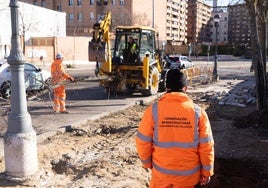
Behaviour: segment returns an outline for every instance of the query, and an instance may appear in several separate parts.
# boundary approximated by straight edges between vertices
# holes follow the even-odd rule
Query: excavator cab
[[[113,54],[112,63],[114,65],[141,65],[143,59],[146,55],[146,54],[150,56],[150,58],[154,58],[154,51],[156,43],[155,40],[155,31],[151,29],[145,29],[138,27],[132,27],[120,26],[122,27],[117,27],[116,31],[116,35]]]

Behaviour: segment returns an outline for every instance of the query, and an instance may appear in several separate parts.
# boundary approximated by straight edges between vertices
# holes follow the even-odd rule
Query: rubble
[[[219,82],[213,83],[208,87],[204,88],[200,85],[191,86],[189,89],[190,94],[191,93],[199,93],[199,95],[195,96],[194,100],[198,100],[203,102],[207,101],[208,102],[217,102],[218,105],[228,105],[241,107],[245,107],[248,105],[255,105],[256,103],[255,88],[255,84],[253,79],[249,79],[251,80],[220,80]]]

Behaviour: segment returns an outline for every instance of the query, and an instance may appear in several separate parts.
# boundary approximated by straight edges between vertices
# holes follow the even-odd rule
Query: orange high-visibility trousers
[[[149,188],[194,188],[194,186],[184,186],[174,185],[169,183],[165,183],[156,181],[155,182],[153,177],[150,182],[150,184]]]
[[[54,89],[54,103],[53,110],[56,112],[62,112],[66,110],[65,105],[66,94],[65,87],[66,86],[62,85]]]

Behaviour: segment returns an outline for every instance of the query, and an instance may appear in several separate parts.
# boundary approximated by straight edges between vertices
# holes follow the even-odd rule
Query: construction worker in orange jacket
[[[69,113],[66,111],[65,102],[66,97],[65,84],[64,86],[63,82],[68,79],[71,81],[74,81],[74,78],[65,72],[64,67],[62,63],[64,58],[62,54],[58,53],[54,62],[52,63],[51,68],[52,80],[52,84],[56,85],[60,85],[54,88],[54,104],[53,109],[55,113]]]
[[[173,69],[168,71],[166,81],[167,92],[156,102],[149,106],[145,111],[139,126],[136,138],[136,148],[144,168],[153,170],[150,184],[150,188],[188,188],[193,187],[198,184],[205,185],[210,182],[210,178],[214,172],[214,142],[210,124],[207,114],[202,108],[195,104],[185,93],[187,89],[185,76],[179,69]]]

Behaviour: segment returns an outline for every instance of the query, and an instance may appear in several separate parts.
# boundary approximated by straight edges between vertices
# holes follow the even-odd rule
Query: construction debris
[[[201,93],[193,100],[208,101],[213,101],[218,103],[218,105],[230,105],[235,106],[244,107],[247,105],[252,105],[256,104],[255,88],[255,84],[253,79],[245,81],[241,80],[220,80],[219,82],[213,83],[212,83],[210,87],[204,88],[202,89],[202,85],[190,87],[190,93]]]

